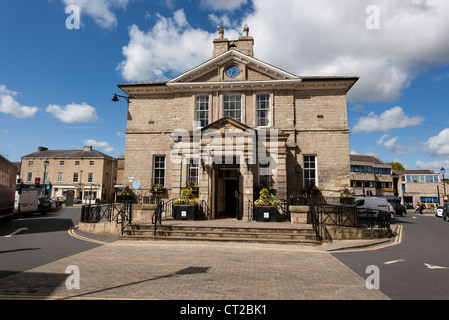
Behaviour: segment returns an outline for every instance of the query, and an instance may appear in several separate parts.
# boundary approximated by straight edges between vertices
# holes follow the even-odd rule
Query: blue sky
[[[447,94],[449,87],[449,42],[446,37],[449,30],[449,4],[447,0],[288,0],[91,0],[20,0],[0,3],[0,153],[12,161],[19,161],[21,156],[34,152],[40,146],[56,149],[76,149],[89,145],[112,156],[119,156],[125,153],[126,102],[112,103],[113,93],[122,94],[116,85],[120,83],[171,79],[212,57],[212,40],[217,37],[217,26],[224,25],[226,38],[237,39],[246,23],[255,39],[255,57],[297,75],[357,75],[361,78],[348,96],[349,125],[351,129],[350,146],[351,153],[376,155],[384,161],[400,161],[409,169],[438,169],[442,166],[449,168],[449,100]],[[73,5],[80,10],[80,29],[68,29],[65,21],[74,22],[71,10],[66,14],[67,7]]]

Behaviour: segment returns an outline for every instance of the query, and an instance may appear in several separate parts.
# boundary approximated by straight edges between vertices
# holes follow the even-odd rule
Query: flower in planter
[[[348,187],[346,187],[340,190],[340,197],[343,198],[355,198],[355,193],[352,189],[351,191]]]
[[[321,194],[321,190],[316,186],[314,185],[312,186],[307,186],[304,188],[304,192],[309,195],[317,195]]]
[[[275,206],[279,204],[280,204],[280,200],[266,188],[264,188],[260,191],[259,195],[259,199],[257,199],[254,203],[254,205],[259,206]]]
[[[195,200],[191,189],[187,187],[183,189],[181,193],[181,197],[175,200],[174,199],[174,204],[177,205],[191,205],[198,204],[197,200]]]
[[[186,184],[186,187],[189,188],[197,188],[198,186],[195,178],[194,177],[190,177]]]
[[[120,190],[124,196],[129,196],[134,195],[134,192],[132,188],[128,186],[123,186]]]
[[[165,190],[165,186],[161,184],[152,184],[150,188],[150,191],[163,191]]]

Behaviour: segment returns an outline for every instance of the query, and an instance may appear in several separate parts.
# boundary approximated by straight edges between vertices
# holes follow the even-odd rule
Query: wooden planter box
[[[175,220],[194,220],[197,218],[198,212],[198,205],[194,204],[195,205],[173,205],[172,208],[172,215]]]
[[[278,222],[279,218],[279,215],[278,210],[276,206],[254,206],[254,218],[256,221],[263,222]]]

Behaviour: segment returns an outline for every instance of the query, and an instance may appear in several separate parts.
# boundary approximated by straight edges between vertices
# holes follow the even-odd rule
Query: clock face
[[[236,65],[232,65],[226,68],[226,74],[229,78],[233,78],[237,77],[240,73],[240,69]]]

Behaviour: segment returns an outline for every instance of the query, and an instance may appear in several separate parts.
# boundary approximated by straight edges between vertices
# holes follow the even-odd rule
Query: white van
[[[390,213],[390,219],[394,219],[395,215],[395,211],[393,207],[386,199],[378,198],[356,198],[355,201],[356,207],[361,209],[378,210],[388,212]]]
[[[39,195],[37,190],[22,190],[21,194],[19,194],[16,190],[15,200],[15,204],[14,213],[17,214],[31,214],[38,211],[38,199]]]

